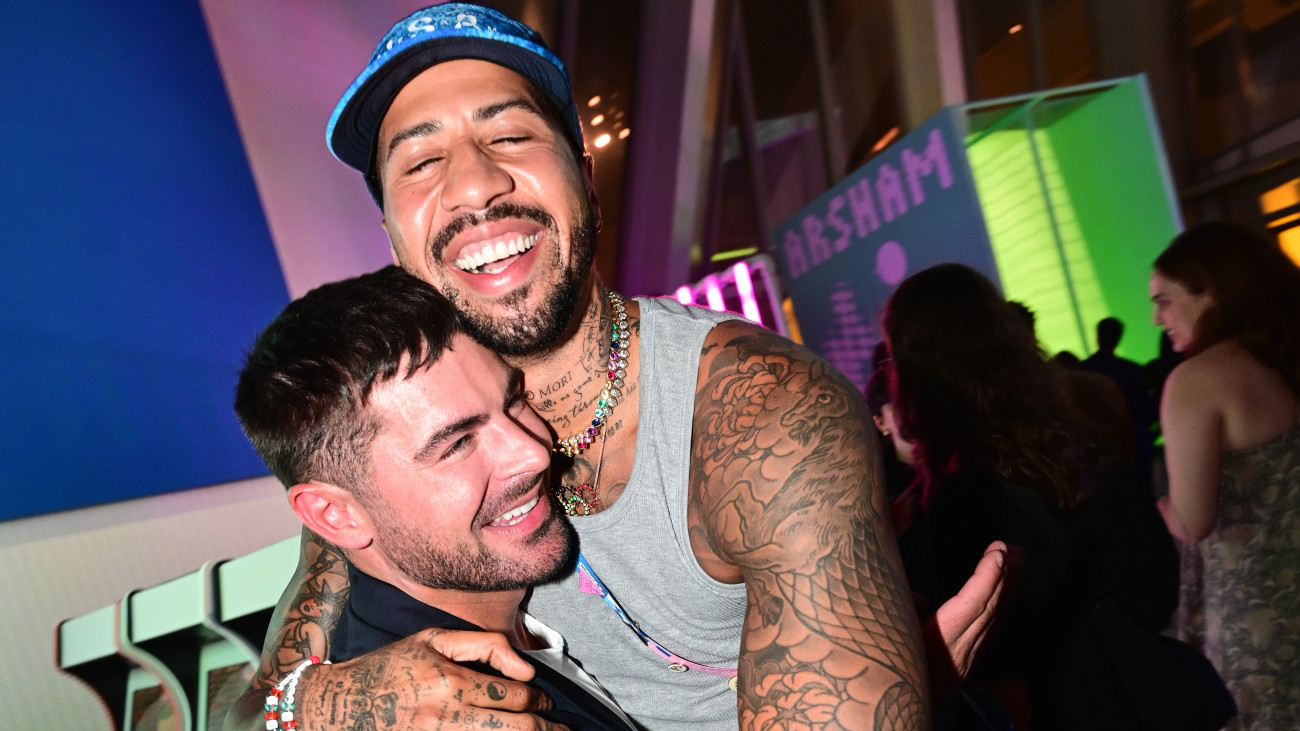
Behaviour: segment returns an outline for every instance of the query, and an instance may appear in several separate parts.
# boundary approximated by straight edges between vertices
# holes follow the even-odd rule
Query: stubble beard
[[[517,218],[534,221],[544,227],[551,247],[551,266],[556,275],[554,281],[529,283],[506,295],[488,307],[472,302],[466,294],[454,286],[438,287],[458,312],[462,330],[477,342],[499,354],[509,356],[529,356],[548,350],[562,337],[578,309],[584,279],[594,263],[596,232],[594,216],[588,203],[584,199],[571,214],[570,240],[571,264],[566,268],[560,258],[559,229],[553,216],[539,207],[508,203],[498,204],[482,214],[467,214],[449,223],[431,240],[428,248],[430,265],[435,270],[452,238],[469,227],[507,218]],[[525,309],[534,287],[550,287],[537,308]]]
[[[572,525],[562,517],[561,509],[550,492],[544,490],[541,498],[550,501],[551,510],[547,521],[522,543],[523,556],[507,556],[480,545],[474,546],[462,541],[449,541],[421,532],[410,520],[398,515],[386,501],[372,507],[377,516],[377,545],[395,567],[417,584],[433,589],[472,592],[490,592],[523,589],[558,578],[569,570],[577,537]]]

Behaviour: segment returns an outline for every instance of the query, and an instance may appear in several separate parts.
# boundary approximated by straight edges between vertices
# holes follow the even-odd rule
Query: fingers
[[[971,640],[986,629],[993,616],[1005,582],[1006,544],[995,542],[986,549],[985,554],[977,564],[974,572],[956,595],[941,606],[936,614],[942,634],[949,645],[962,644],[962,640]]]
[[[563,724],[545,720],[536,715],[505,712],[487,709],[469,709],[450,713],[430,713],[426,715],[418,715],[411,719],[410,724],[399,726],[414,731],[468,731],[488,728],[500,731],[568,731],[569,727]]]
[[[512,679],[495,678],[455,664],[442,669],[443,673],[456,676],[455,684],[463,686],[458,696],[468,706],[509,711],[533,711],[551,709],[554,703],[543,691],[522,681],[531,680],[535,674],[534,668],[517,654],[502,634],[489,632],[440,630],[434,629],[421,634],[431,651],[453,663],[484,662]]]
[[[430,647],[448,659],[458,662],[478,661],[487,663],[510,678],[522,681],[531,680],[535,673],[534,668],[517,654],[502,634],[492,632],[442,630],[430,630],[428,639]]]
[[[964,677],[973,663],[974,658],[992,623],[1005,582],[1006,544],[995,542],[989,546],[972,575],[954,597],[942,605],[935,614],[936,625],[958,674]]]

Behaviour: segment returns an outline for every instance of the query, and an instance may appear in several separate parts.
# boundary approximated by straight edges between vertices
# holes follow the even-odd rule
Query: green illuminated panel
[[[1172,207],[1164,161],[1150,122],[1149,104],[1138,78],[1113,85],[1100,85],[1083,90],[1064,90],[1000,107],[974,109],[968,118],[968,153],[1005,295],[1028,305],[1037,314],[1037,336],[1050,354],[1066,349],[1083,358],[1095,351],[1093,334],[1096,321],[1108,316],[1120,317],[1127,327],[1120,354],[1142,362],[1156,356],[1159,331],[1151,324],[1146,284],[1151,262],[1180,227]]]

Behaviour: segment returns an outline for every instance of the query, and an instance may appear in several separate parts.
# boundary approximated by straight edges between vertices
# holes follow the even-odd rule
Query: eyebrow
[[[469,430],[486,422],[488,417],[483,414],[476,414],[458,420],[442,427],[431,434],[414,456],[414,461],[421,462],[428,458],[430,454],[456,435]]]
[[[433,134],[441,130],[443,126],[441,122],[431,121],[426,121],[397,132],[389,141],[382,162],[386,162],[400,144],[412,139]]]
[[[535,103],[525,97],[516,97],[487,105],[476,110],[473,114],[474,121],[479,122],[487,121],[509,110],[518,109],[545,118]],[[383,159],[384,163],[390,158],[399,145],[409,140],[434,134],[442,130],[443,122],[431,120],[419,123],[396,133],[388,142]]]
[[[461,433],[472,429],[486,422],[489,417],[485,414],[475,414],[458,420],[442,427],[432,433],[414,456],[414,461],[419,462],[427,459],[429,455],[455,436]],[[510,404],[522,389],[522,371],[516,368],[510,368],[502,403]]]

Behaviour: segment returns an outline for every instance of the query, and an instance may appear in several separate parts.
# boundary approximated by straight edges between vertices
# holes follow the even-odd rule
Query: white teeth
[[[503,240],[486,244],[478,252],[468,253],[454,261],[454,265],[459,269],[470,272],[481,270],[485,265],[508,257],[526,252],[536,244],[537,234],[513,238],[509,240]],[[482,270],[487,273],[497,273],[505,268],[498,268],[492,271]]]
[[[526,503],[518,507],[503,514],[489,524],[495,527],[507,527],[515,524],[519,522],[537,505],[540,496],[536,496]]]

